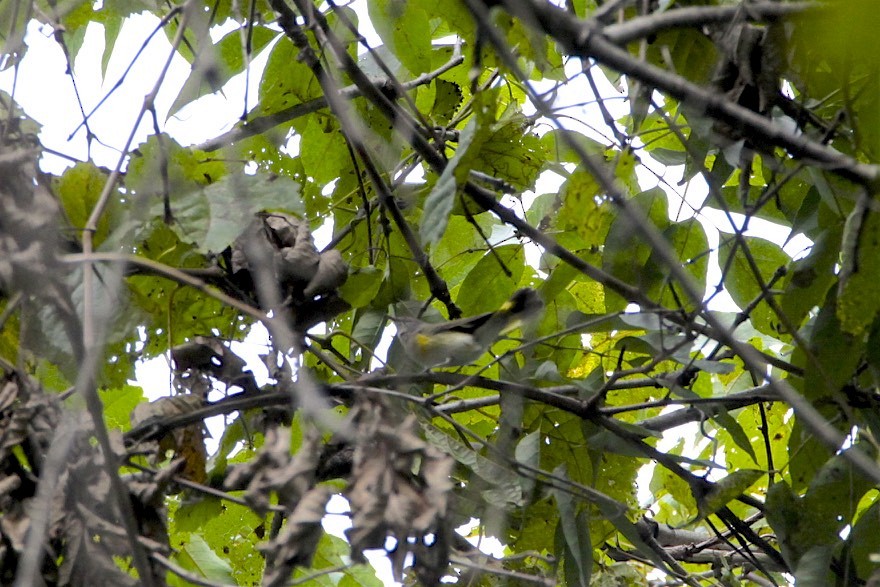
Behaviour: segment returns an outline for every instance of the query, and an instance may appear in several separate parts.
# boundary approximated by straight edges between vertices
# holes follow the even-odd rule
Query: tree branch
[[[531,0],[532,19],[547,34],[555,38],[571,53],[585,57],[593,57],[604,64],[664,91],[690,106],[718,120],[742,127],[753,136],[788,149],[795,156],[809,157],[841,176],[864,185],[872,193],[880,190],[879,167],[863,164],[834,150],[778,126],[761,116],[678,76],[637,60],[624,50],[605,39],[594,23],[577,19],[549,3]],[[694,303],[702,304],[701,294],[692,277],[684,268],[662,235],[620,190],[614,177],[580,145],[566,138],[567,142],[606,193],[633,225]],[[765,376],[767,382],[778,395],[793,408],[803,423],[832,451],[838,450],[846,440],[845,436],[824,418],[815,407],[786,380]],[[559,125],[557,118],[531,86],[497,30],[487,25],[488,14],[485,6],[476,0],[465,0],[502,58],[523,84],[536,109]],[[739,340],[711,312],[703,312],[702,317],[724,343],[732,349],[754,373],[764,373],[766,361],[754,347]],[[861,449],[844,451],[845,457],[873,481],[880,482],[880,466]],[[649,300],[650,309],[657,304]]]
[[[746,134],[764,143],[784,148],[792,157],[812,159],[820,166],[847,179],[864,185],[874,193],[880,190],[880,167],[862,163],[828,146],[775,124],[763,116],[730,101],[722,95],[693,83],[683,77],[639,60],[607,38],[595,21],[579,19],[548,2],[532,0],[529,3],[536,21],[544,32],[558,41],[569,54],[595,59],[600,63],[668,94],[693,110],[742,130]]]
[[[214,151],[252,136],[261,134],[275,127],[319,110],[328,107],[327,97],[323,96],[290,107],[272,114],[255,118],[219,136],[193,147],[195,150],[208,151]],[[447,71],[463,63],[463,57],[456,53],[447,63],[433,71],[423,74],[412,80],[398,84],[405,90],[409,91],[429,83]],[[393,81],[387,78],[370,79],[377,92],[397,92],[397,86]],[[339,97],[343,100],[350,100],[364,95],[358,85],[350,85],[338,90]]]
[[[742,18],[747,21],[759,22],[777,19],[781,17],[796,14],[819,7],[817,3],[806,2],[791,3],[764,2],[721,6],[690,6],[634,18],[622,23],[605,26],[601,34],[614,44],[623,45],[653,35],[662,31],[677,28],[693,28],[707,25],[728,23],[735,18]]]

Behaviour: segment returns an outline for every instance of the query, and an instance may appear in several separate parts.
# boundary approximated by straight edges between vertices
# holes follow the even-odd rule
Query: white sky
[[[159,22],[152,15],[136,15],[125,21],[108,64],[106,77],[102,79],[100,56],[104,50],[103,27],[95,24],[89,25],[83,45],[74,65],[77,88],[85,110],[89,113],[122,77],[127,67],[134,63],[119,87],[90,119],[90,127],[102,144],[93,141],[92,158],[98,165],[114,167],[143,103],[143,98],[150,92],[171,49],[164,33],[155,34],[138,59],[133,58]],[[88,156],[85,130],[81,127],[69,138],[82,121],[70,77],[65,74],[66,65],[63,54],[48,30],[31,23],[26,39],[29,48],[20,68],[20,75],[15,88],[15,97],[31,117],[44,125],[41,140],[45,146],[84,161]],[[168,110],[189,74],[189,64],[181,57],[175,56],[155,101],[160,127],[185,145],[200,142],[231,128],[242,111],[243,76],[237,76],[224,88],[225,98],[218,94],[207,96],[190,105],[165,123]],[[71,164],[48,154],[43,161],[44,169],[56,174]],[[151,115],[142,120],[132,145],[143,141],[153,132]],[[0,88],[11,92],[14,70],[0,71]],[[258,84],[251,84],[250,104],[255,103]],[[261,68],[266,55],[254,63]]]

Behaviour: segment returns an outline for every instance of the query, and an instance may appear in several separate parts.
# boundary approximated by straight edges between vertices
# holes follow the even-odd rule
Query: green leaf
[[[765,503],[765,509],[767,520],[776,535],[781,548],[782,554],[788,564],[793,567],[801,556],[794,538],[799,525],[800,511],[799,499],[785,482],[777,482],[769,487]]]
[[[485,138],[472,164],[474,169],[484,172],[491,176],[507,181],[520,191],[534,189],[538,175],[545,162],[546,154],[541,140],[530,132],[532,124],[520,111],[517,106],[511,104],[497,121],[491,127],[491,131]]]
[[[648,114],[639,131],[639,137],[644,142],[646,150],[650,153],[652,158],[665,165],[679,165],[685,163],[687,156],[686,147],[680,140],[677,134],[670,129],[670,125],[661,115],[659,110],[654,110]],[[679,113],[665,112],[673,124],[677,124],[682,135],[687,136],[688,131],[686,127],[687,123]]]
[[[648,262],[653,252],[626,215],[618,215],[612,222],[605,240],[605,252],[602,262],[605,270],[627,283],[647,292],[658,292],[666,280],[666,270]],[[637,194],[630,203],[641,210],[652,224],[664,231],[669,225],[666,194],[660,189],[656,188]],[[610,310],[623,310],[628,302],[611,290],[606,288],[606,307]]]
[[[377,576],[373,568],[365,564],[352,565],[350,560],[351,550],[350,545],[343,539],[324,532],[318,543],[311,569],[305,568],[298,568],[293,577],[295,583],[306,585],[317,585],[331,587],[382,587],[383,583]],[[333,573],[316,573],[321,570],[333,570]]]
[[[253,60],[257,54],[273,40],[279,36],[276,31],[265,26],[254,25],[249,29],[238,29],[228,32],[215,46],[218,52],[218,58],[232,76],[244,70],[247,64],[245,57],[246,52],[243,43],[243,37],[250,35],[250,42],[251,50],[250,59]]]
[[[880,307],[880,297],[876,293],[877,276],[880,275],[880,214],[857,206],[849,216],[844,230],[841,251],[842,261],[837,308],[837,314],[843,331],[855,336],[861,335],[874,320]]]
[[[733,299],[741,309],[749,307],[762,293],[762,285],[766,286],[777,271],[787,266],[791,258],[779,247],[770,241],[756,237],[743,237],[744,244],[740,246],[732,239],[724,240],[719,248],[719,262],[724,272],[726,268],[724,284]],[[750,317],[752,324],[758,331],[770,336],[779,337],[781,326],[775,313],[763,299],[751,312]],[[758,274],[756,275],[742,246],[747,248],[755,263]]]
[[[592,175],[585,170],[577,169],[568,179],[563,186],[560,194],[563,200],[563,206],[559,211],[557,221],[560,226],[566,228],[574,228],[587,246],[597,246],[603,243],[615,217],[611,204],[605,198],[601,197],[602,190]]]
[[[541,137],[544,148],[551,160],[560,163],[581,163],[581,159],[576,149],[571,146],[575,145],[580,149],[595,157],[604,155],[606,148],[603,144],[588,136],[569,129],[552,129]],[[564,176],[569,175],[561,165],[557,166],[552,164],[555,171]]]
[[[834,265],[838,262],[842,232],[837,227],[822,232],[815,241],[808,256],[793,262],[785,279],[785,290],[780,301],[780,307],[795,327],[800,325],[810,310],[822,303],[835,280]]]
[[[523,247],[519,245],[505,245],[495,248],[493,252],[485,254],[465,278],[460,288],[456,301],[465,316],[497,310],[519,286],[525,267],[525,257]],[[492,283],[492,287],[485,286]]]
[[[726,430],[736,445],[742,449],[752,458],[753,462],[757,463],[757,457],[748,436],[745,432],[742,427],[723,407],[721,411],[712,418],[725,430]]]
[[[867,580],[876,569],[876,562],[871,560],[871,556],[880,552],[880,533],[878,529],[880,525],[880,501],[874,501],[861,515],[858,521],[853,527],[851,532],[847,539],[850,546],[850,553],[860,579]]]
[[[210,547],[200,534],[191,534],[185,544],[177,547],[173,560],[183,568],[211,581],[226,583],[233,583],[232,569],[228,562],[220,558]]]
[[[400,259],[392,257],[386,267],[383,281],[373,307],[378,308],[385,308],[389,305],[396,303],[400,301],[409,299],[412,286],[411,278],[412,276],[412,265]]]
[[[865,345],[864,338],[847,333],[838,319],[840,313],[839,308],[840,301],[836,296],[836,292],[832,289],[828,294],[826,301],[817,316],[810,335],[809,346],[813,359],[808,361],[805,366],[804,383],[804,396],[813,401],[831,396],[839,391],[851,378],[861,362]]]
[[[302,132],[300,150],[303,167],[306,174],[314,179],[319,185],[323,185],[339,177],[342,172],[352,166],[351,154],[346,141],[337,123],[331,119],[324,119],[314,116],[309,118]]]
[[[101,61],[101,71],[102,77],[106,77],[108,64],[114,53],[115,44],[125,19],[119,15],[109,15],[102,20],[104,27],[104,49]],[[104,3],[105,9],[107,9],[109,3]]]
[[[252,58],[279,34],[264,26],[253,26],[250,32],[240,29],[231,31],[215,44],[200,47],[188,78],[180,90],[168,113],[167,118],[174,116],[181,108],[203,96],[219,91],[233,76],[242,72],[245,66],[244,51],[244,35],[251,35]]]
[[[656,521],[676,526],[683,526],[690,520],[697,516],[697,505],[689,486],[686,481],[663,466],[656,466],[649,486],[653,499],[660,509],[655,517]],[[675,452],[680,452],[684,442],[680,440]]]
[[[425,429],[426,438],[430,443],[451,456],[458,462],[467,467],[476,475],[493,487],[491,495],[501,500],[496,505],[523,505],[523,500],[518,475],[512,470],[486,458],[463,443],[457,441],[450,436],[435,428],[429,427]]]
[[[367,5],[370,20],[383,42],[388,45],[412,76],[429,71],[431,64],[431,35],[427,14],[417,3],[404,0],[369,0]]]
[[[164,196],[166,187],[164,177],[167,177],[167,192],[172,205],[178,197],[200,188],[223,177],[227,172],[227,164],[212,157],[203,152],[182,147],[175,141],[166,135],[153,135],[145,142],[139,145],[132,158],[126,174],[126,187],[138,197],[138,206],[145,206],[145,202],[161,202],[157,196]],[[163,217],[157,213],[155,217]]]
[[[195,243],[198,251],[205,253],[219,253],[232,243],[247,227],[256,212],[267,210],[281,210],[301,215],[304,211],[298,184],[286,177],[260,173],[253,175],[226,176],[204,188],[190,192],[174,202],[172,208],[175,220],[174,227],[182,238]]]
[[[563,545],[563,568],[567,585],[576,585],[582,587],[589,587],[593,561],[588,519],[583,511],[577,512],[572,495],[564,490],[555,487],[552,491],[559,511],[559,523]],[[559,468],[554,471],[554,476],[565,478],[564,469]]]
[[[98,390],[104,408],[103,415],[108,428],[126,431],[131,428],[130,415],[136,406],[142,402],[146,401],[141,386],[127,385],[120,388]]]
[[[795,582],[798,587],[825,587],[833,583],[833,575],[830,569],[833,556],[833,550],[831,546],[823,545],[819,545],[811,548],[801,557],[794,571]]]
[[[459,215],[453,215],[442,238],[434,246],[431,251],[432,258],[446,280],[450,287],[458,286],[467,276],[484,256],[485,244],[471,222],[466,217]],[[493,215],[483,214],[472,218],[484,233],[491,233],[494,227],[499,225]]]
[[[809,536],[811,540],[816,540],[815,544],[822,544],[822,537],[828,543],[837,539],[839,530],[849,524],[855,514],[859,502],[862,496],[873,487],[873,483],[854,467],[845,454],[850,451],[863,451],[867,447],[867,443],[857,443],[839,454],[835,454],[821,467],[812,480],[802,500],[804,511],[810,520],[804,526],[805,537]],[[869,458],[873,458],[873,454],[868,454]]]
[[[442,79],[434,79],[435,95],[430,114],[431,118],[437,125],[444,125],[449,123],[456,111],[463,101],[463,93],[461,87],[456,83]]]
[[[132,304],[144,312],[145,317],[134,316],[144,320],[146,341],[142,353],[147,358],[166,352],[169,348],[182,343],[192,336],[204,335],[215,329],[234,339],[244,338],[249,323],[239,319],[236,311],[195,289],[183,286],[164,278],[147,275],[134,275],[127,278]],[[196,252],[194,246],[181,242],[173,230],[160,220],[144,228],[144,234],[139,236],[136,246],[140,255],[179,268],[204,267],[207,263],[204,257]]]
[[[764,471],[749,469],[743,469],[732,472],[722,479],[712,484],[707,492],[702,495],[695,495],[698,505],[699,519],[704,518],[716,512],[744,493],[766,473]]]
[[[667,241],[679,258],[684,269],[693,277],[693,281],[697,286],[701,301],[704,296],[709,263],[709,247],[708,238],[701,223],[695,219],[690,219],[679,223],[675,223],[668,227],[663,233]],[[699,303],[685,297],[680,287],[670,281],[668,268],[664,267],[664,263],[655,253],[648,261],[648,267],[656,267],[667,276],[660,297],[660,303],[667,307],[682,307],[689,311],[695,311]]]
[[[708,36],[695,28],[678,28],[658,32],[649,44],[646,57],[649,62],[661,67],[666,67],[669,62],[676,63],[676,72],[699,84],[708,83],[718,63],[718,52],[715,45]]]
[[[66,29],[65,42],[70,61],[75,63],[80,50],[84,42],[87,29],[87,25],[94,17],[94,9],[89,3],[83,2],[78,7],[73,10],[62,20]]]
[[[768,520],[778,535],[784,556],[788,562],[813,580],[827,571],[827,563],[824,571],[812,566],[808,559],[832,548],[840,542],[839,534],[852,520],[862,496],[873,487],[873,483],[856,470],[844,453],[833,456],[818,469],[803,497],[798,500],[785,483],[778,483],[770,488],[767,499],[767,510]],[[863,450],[863,442],[846,450]]]
[[[470,120],[460,134],[458,148],[454,157],[450,160],[425,201],[423,217],[420,226],[420,236],[425,245],[435,244],[442,236],[446,229],[453,206],[458,187],[466,178],[469,168],[459,166],[467,157],[468,150],[477,134],[477,122],[475,118]]]
[[[827,11],[815,12],[808,12],[797,20],[798,25],[793,32],[793,41],[800,46],[808,46],[812,50],[796,56],[798,60],[821,58],[825,63],[825,67],[830,67],[839,73],[842,68],[851,67],[854,59],[876,67],[880,62],[877,56],[870,52],[860,52],[855,54],[846,50],[844,46],[868,47],[875,39],[876,32],[880,26],[880,19],[871,0],[834,0],[829,3]],[[816,67],[814,62],[807,61],[801,64],[806,68]]]
[[[27,51],[27,46],[24,41],[29,11],[25,10],[15,1],[0,2],[0,22],[5,23],[4,28],[3,42],[0,46],[0,64],[3,70],[10,65],[19,61]]]
[[[83,229],[102,192],[109,177],[109,173],[90,162],[82,162],[66,170],[54,183],[54,190],[60,201],[71,227],[76,231]],[[111,196],[109,208],[101,216],[98,221],[97,230],[93,237],[93,243],[97,248],[106,239],[112,227],[119,221],[118,206],[118,201]]]
[[[790,477],[792,488],[797,491],[804,490],[817,472],[831,456],[831,452],[817,437],[797,419],[792,428],[788,445]],[[824,416],[828,417],[833,410],[827,408],[822,411]]]
[[[248,584],[259,584],[265,561],[255,546],[260,539],[257,534],[268,532],[266,521],[255,514],[248,507],[233,503],[226,503],[210,498],[202,500],[204,505],[192,510],[188,505],[179,506],[182,516],[171,515],[172,522],[169,534],[170,542],[176,548],[187,544],[191,536],[198,536],[214,553],[223,552],[225,561],[231,568],[231,577],[221,582],[227,583]],[[178,527],[176,523],[179,517],[190,520],[185,525],[194,529],[188,530]],[[222,568],[212,566],[210,568],[222,573]]]
[[[522,463],[531,467],[536,467],[539,461],[541,434],[538,430],[524,436],[517,444],[514,455],[517,462]]]
[[[467,44],[471,43],[475,28],[473,16],[464,2],[459,1],[449,2],[438,2],[434,0],[410,0],[411,3],[416,4],[427,13],[434,27],[434,38],[452,33],[456,33],[467,40]]]
[[[351,340],[346,352],[354,359],[357,353],[361,354],[360,364],[367,365],[372,364],[373,356],[367,351],[377,348],[388,320],[387,311],[383,310],[368,310],[358,312],[355,318],[355,324],[351,333]]]
[[[642,538],[638,529],[626,516],[626,509],[612,504],[600,502],[598,506],[606,520],[610,521],[614,526],[633,546],[639,554],[651,561],[659,569],[666,569],[666,564],[655,551],[654,549],[647,545]]]
[[[339,292],[343,299],[353,308],[361,308],[367,306],[375,299],[384,278],[384,272],[373,266],[367,266],[350,272],[346,282],[340,288]]]
[[[514,452],[514,457],[517,463],[520,463],[532,469],[538,468],[540,464],[541,442],[542,435],[540,430],[536,430],[521,438],[516,445]],[[520,480],[524,495],[530,495],[535,487],[535,480],[529,476],[523,475]]]
[[[209,496],[204,497],[186,502],[179,507],[175,513],[175,530],[180,532],[193,533],[197,533],[205,527],[213,518],[225,510],[222,501],[217,498]]]
[[[265,115],[275,113],[295,105],[320,97],[322,92],[319,82],[314,76],[311,70],[299,57],[299,51],[289,39],[282,37],[272,50],[266,65],[262,78],[259,91],[260,101],[260,112]]]

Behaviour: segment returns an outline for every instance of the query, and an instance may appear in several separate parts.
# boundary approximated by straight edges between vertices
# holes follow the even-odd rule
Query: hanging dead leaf
[[[452,459],[421,439],[417,433],[416,419],[411,414],[401,421],[382,400],[374,397],[359,397],[350,414],[350,421],[356,435],[351,481],[346,492],[352,511],[352,526],[347,535],[352,547],[352,558],[357,561],[364,561],[363,550],[384,548],[387,537],[395,539],[397,544],[391,557],[395,580],[401,581],[404,562],[408,554],[420,554],[414,561],[418,574],[435,583],[439,581],[448,565],[448,543],[444,540],[427,540],[430,535],[435,537],[445,532],[448,500],[453,485],[450,479],[453,463]],[[429,542],[431,550],[424,550]]]
[[[200,423],[179,428],[161,438],[158,444],[158,454],[151,454],[150,461],[154,464],[164,459],[169,450],[176,456],[184,459],[185,465],[181,473],[183,477],[202,484],[206,478],[207,453],[204,442],[204,429]],[[191,412],[204,407],[204,398],[191,394],[182,394],[176,396],[161,398],[152,402],[140,404],[132,411],[130,418],[133,428],[154,419],[158,420]]]
[[[330,489],[324,486],[318,486],[309,490],[298,503],[277,538],[264,545],[260,545],[260,550],[266,555],[267,565],[264,575],[264,584],[273,587],[287,584],[291,574],[296,566],[310,566],[318,544],[323,533],[322,522],[331,493]]]
[[[192,371],[207,374],[222,382],[228,387],[237,386],[248,392],[254,392],[259,390],[252,372],[248,369],[245,361],[231,350],[227,345],[217,338],[197,336],[190,341],[172,348],[171,353],[176,370],[180,372]]]
[[[295,456],[290,455],[290,433],[289,429],[273,427],[267,430],[263,446],[255,458],[248,462],[233,468],[223,484],[227,488],[238,488],[246,485],[245,498],[253,509],[262,515],[269,510],[271,493],[277,494],[279,505],[292,510],[313,484],[320,454],[320,434],[312,428],[306,433],[299,450]]]
[[[244,275],[254,275],[262,271],[273,275],[284,297],[296,307],[321,295],[334,294],[336,290],[347,278],[348,268],[340,253],[334,250],[319,252],[315,246],[307,221],[284,213],[258,214],[258,218],[231,246],[230,264],[233,274],[242,285],[246,282],[253,288],[253,279],[244,280]]]
[[[323,252],[320,256],[320,260],[317,270],[302,293],[308,298],[321,294],[330,293],[338,289],[347,280],[348,274],[348,265],[343,261],[341,253],[334,249]]]

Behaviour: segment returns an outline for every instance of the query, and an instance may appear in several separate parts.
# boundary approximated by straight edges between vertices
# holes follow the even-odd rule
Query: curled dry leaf
[[[347,532],[354,560],[364,561],[363,550],[383,548],[388,536],[398,541],[392,559],[395,580],[402,580],[403,565],[407,554],[413,553],[417,575],[430,584],[439,582],[448,564],[448,543],[435,537],[445,536],[447,507],[452,485],[450,477],[453,465],[451,458],[428,444],[417,435],[416,418],[410,415],[397,425],[392,424],[400,421],[383,402],[374,398],[360,397],[352,409],[350,419],[356,433],[356,444],[351,481],[346,493],[352,509],[352,528]]]
[[[299,451],[294,457],[290,453],[290,431],[282,428],[269,428],[266,433],[264,444],[255,458],[249,462],[233,468],[224,483],[226,488],[234,488],[246,485],[245,498],[254,510],[262,515],[268,511],[270,505],[269,498],[273,491],[278,497],[278,503],[291,511],[313,484],[320,454],[320,434],[311,428],[306,434]]]
[[[186,464],[181,473],[184,477],[198,483],[203,483],[206,478],[207,453],[204,442],[204,432],[202,424],[194,424],[176,429],[159,440],[157,453],[150,454],[150,461],[154,464],[163,460],[167,451],[173,451],[174,455],[184,459]],[[152,402],[138,404],[132,412],[130,417],[133,428],[151,420],[158,420],[191,412],[204,406],[204,398],[193,394],[182,394],[176,396],[161,398]]]
[[[125,477],[124,480],[132,496],[132,502],[137,514],[138,525],[141,536],[150,540],[164,551],[168,550],[168,540],[167,515],[165,497],[177,491],[174,485],[174,477],[180,474],[185,474],[186,461],[183,457],[173,460],[168,466],[159,470],[157,474],[147,473],[139,473]]]
[[[296,217],[288,214],[274,213],[262,215],[263,221],[266,227],[277,242],[280,247],[294,247],[298,241],[301,242],[306,240],[311,241],[311,236],[307,226],[303,221]]]
[[[214,337],[197,336],[190,341],[172,348],[171,353],[176,371],[181,372],[190,371],[209,375],[228,386],[237,386],[248,392],[258,391],[258,387],[252,372],[248,369],[245,361],[220,340]]]
[[[348,266],[343,260],[341,254],[335,248],[321,253],[317,270],[303,292],[306,297],[311,298],[317,295],[333,292],[341,286],[346,280],[348,276]]]
[[[298,284],[308,283],[317,271],[319,263],[319,253],[315,247],[310,234],[305,229],[301,232],[302,236],[294,245],[281,248],[276,258],[276,273],[282,282]]]
[[[4,139],[0,144],[0,228],[0,292],[26,294],[22,304],[22,312],[34,317],[35,330],[49,331],[61,324],[63,332],[69,340],[63,342],[57,339],[46,341],[60,348],[78,355],[81,351],[77,313],[71,302],[71,286],[66,280],[69,271],[57,260],[63,244],[59,238],[58,223],[61,216],[59,203],[50,190],[42,174],[38,172],[40,151],[33,148],[30,137],[1,133]],[[0,99],[0,111],[5,110],[6,100]],[[28,341],[32,345],[37,345],[36,341]]]
[[[331,294],[344,282],[349,269],[339,252],[334,250],[319,252],[316,248],[307,222],[289,214],[273,213],[260,215],[232,245],[230,259],[232,273],[240,282],[249,281],[252,287],[255,276],[262,272],[271,271],[272,276],[284,295],[289,297],[295,305],[322,295]],[[243,275],[250,275],[250,280],[244,280]]]
[[[267,566],[264,576],[264,584],[270,586],[285,585],[296,566],[310,566],[323,531],[321,523],[325,513],[325,508],[331,494],[331,490],[323,485],[312,488],[300,499],[286,523],[276,538],[260,548],[267,558]]]
[[[29,380],[13,374],[7,376],[0,389],[3,400],[3,407],[0,411],[0,460],[8,458],[13,447],[19,446],[24,452],[36,476],[40,474],[43,460],[57,428],[61,413],[58,403],[54,398],[46,395]]]

